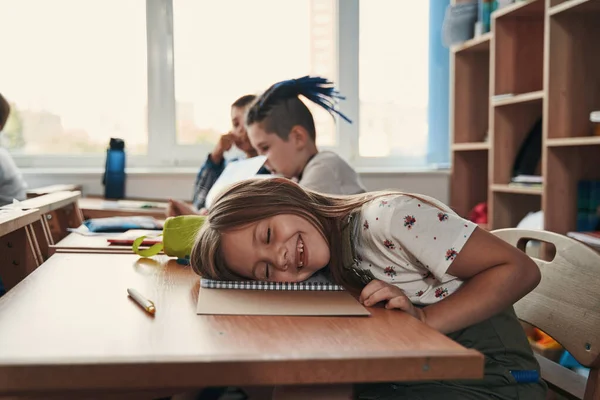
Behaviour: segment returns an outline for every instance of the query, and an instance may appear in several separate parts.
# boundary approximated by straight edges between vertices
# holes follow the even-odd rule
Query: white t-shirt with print
[[[363,205],[356,230],[355,243],[358,267],[370,271],[377,279],[398,286],[414,304],[427,305],[438,301],[457,290],[461,286],[462,281],[446,272],[465,244],[477,225],[460,217],[444,204],[427,196],[420,195],[416,198],[406,195],[391,195],[375,199]],[[438,206],[429,205],[420,198]]]

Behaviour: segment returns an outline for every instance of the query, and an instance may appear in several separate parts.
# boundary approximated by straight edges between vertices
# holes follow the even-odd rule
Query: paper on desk
[[[79,227],[75,228],[67,228],[67,232],[75,233],[79,234],[83,236],[100,236],[105,235],[105,233],[97,232],[92,232],[84,225],[80,225]]]
[[[230,185],[243,180],[255,177],[271,177],[268,175],[256,175],[266,161],[266,156],[259,156],[261,155],[237,161],[229,162],[206,196],[205,203],[206,208],[210,208],[214,199],[221,190]]]
[[[15,199],[13,199],[13,202],[9,204],[7,204],[1,207],[1,209],[5,211],[8,210],[13,211],[11,212],[18,211],[25,211],[19,200]]]

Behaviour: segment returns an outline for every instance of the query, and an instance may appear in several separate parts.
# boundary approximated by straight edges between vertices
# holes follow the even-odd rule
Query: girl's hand
[[[424,322],[425,320],[423,310],[413,305],[403,291],[396,286],[389,284],[379,280],[373,280],[363,288],[359,300],[364,306],[373,306],[382,301],[386,301],[385,309],[399,309],[406,312],[416,318]]]

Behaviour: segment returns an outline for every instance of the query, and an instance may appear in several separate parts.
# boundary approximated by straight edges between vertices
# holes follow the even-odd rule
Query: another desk
[[[203,386],[236,385],[267,385],[481,378],[483,374],[483,355],[474,350],[467,349],[402,312],[373,308],[371,317],[282,317],[198,316],[195,312],[200,279],[189,269],[165,257],[142,259],[134,255],[82,254],[55,254],[0,302],[0,394],[101,393],[113,390],[132,391],[172,389],[173,393]],[[156,304],[156,314],[153,318],[127,297],[127,287],[134,287]]]
[[[149,216],[160,219],[165,219],[168,203],[164,202],[123,200],[108,200],[101,198],[84,197],[79,200],[79,206],[83,213],[85,219],[112,217],[115,216]]]
[[[77,203],[80,196],[80,192],[54,192],[48,194],[28,199],[19,203],[19,207],[25,210],[34,209],[38,209],[41,215],[40,224],[35,224],[34,229],[44,257],[48,255],[48,246],[58,242],[68,234],[67,228],[80,226],[83,221],[83,217]],[[12,205],[3,207],[9,209]]]
[[[57,253],[66,253],[64,252],[73,253],[79,252],[98,253],[129,254],[133,254],[132,247],[131,245],[118,245],[110,244],[106,238],[118,236],[120,233],[105,233],[89,236],[73,232],[54,245],[49,246],[49,251],[50,255]],[[146,249],[150,246],[140,246],[140,249]]]
[[[40,265],[43,261],[33,228],[33,224],[40,220],[41,216],[39,210],[31,210],[23,211],[16,209],[12,209],[4,210],[0,209],[0,275],[7,291],[16,285]]]
[[[53,185],[26,190],[26,194],[27,198],[33,198],[52,193],[63,191],[77,191],[82,192],[82,185],[72,184],[57,184]]]

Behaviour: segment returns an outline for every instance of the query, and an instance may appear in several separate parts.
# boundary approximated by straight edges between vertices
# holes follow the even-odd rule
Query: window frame
[[[146,20],[148,89],[148,149],[146,155],[128,155],[127,167],[157,169],[188,167],[198,167],[212,148],[205,145],[178,145],[176,134],[176,107],[174,70],[173,5],[172,0],[146,0]],[[337,74],[336,86],[346,99],[339,103],[340,111],[352,120],[351,125],[336,117],[336,146],[319,146],[320,150],[335,151],[358,170],[391,170],[421,168],[428,168],[426,156],[418,157],[362,157],[359,153],[359,22],[359,0],[335,0],[337,11],[335,18]],[[32,168],[103,168],[105,158],[105,154],[83,155],[36,155],[12,154],[19,167]]]

